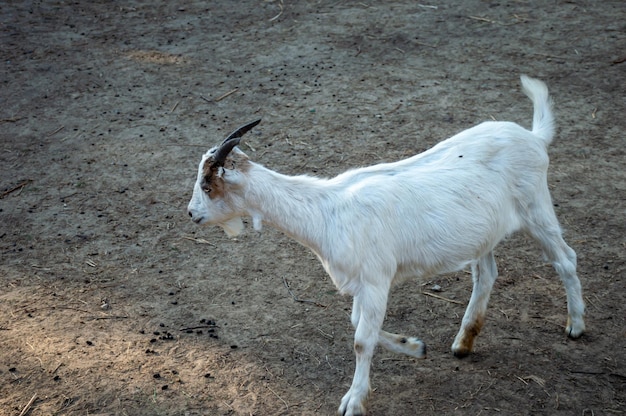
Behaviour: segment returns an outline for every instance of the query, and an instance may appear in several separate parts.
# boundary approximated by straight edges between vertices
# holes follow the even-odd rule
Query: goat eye
[[[210,180],[209,182],[205,177],[201,183],[201,188],[203,191],[203,192],[207,193],[207,194],[211,192]]]

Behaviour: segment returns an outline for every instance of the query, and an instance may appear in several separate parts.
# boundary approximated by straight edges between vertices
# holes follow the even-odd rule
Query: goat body
[[[481,330],[490,293],[497,274],[493,250],[502,239],[515,231],[523,230],[537,241],[563,281],[566,290],[568,310],[567,334],[574,339],[584,332],[584,305],[576,269],[576,254],[561,238],[561,230],[553,209],[547,183],[548,147],[555,132],[547,87],[540,81],[522,76],[522,87],[534,104],[533,129],[529,131],[512,122],[486,122],[458,134],[425,152],[404,160],[351,170],[331,179],[282,175],[253,162],[236,147],[242,134],[260,121],[249,124],[236,131],[220,146],[212,148],[202,158],[188,212],[195,223],[221,225],[231,236],[243,230],[242,216],[251,216],[256,230],[265,222],[277,228],[315,252],[340,292],[353,296],[352,323],[355,328],[356,369],[351,388],[342,399],[338,413],[345,415],[364,414],[369,387],[369,370],[375,346],[379,344],[388,349],[420,358],[425,356],[425,344],[418,339],[389,333],[382,330],[390,286],[397,281],[414,276],[423,278],[472,266],[473,291],[458,333],[452,345],[452,352],[460,358],[470,353],[476,336]]]

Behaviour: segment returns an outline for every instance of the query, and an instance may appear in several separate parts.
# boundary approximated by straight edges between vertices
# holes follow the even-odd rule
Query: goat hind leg
[[[542,247],[544,254],[551,263],[558,274],[566,290],[568,314],[566,332],[569,337],[574,339],[579,337],[585,332],[584,313],[585,307],[582,295],[581,285],[576,273],[576,252],[568,246],[562,237],[560,227],[551,205],[541,212],[545,215],[540,216],[527,227],[527,231]]]
[[[380,330],[379,335],[379,345],[392,352],[405,354],[417,358],[426,358],[426,343],[415,337],[407,337],[403,335],[395,334]],[[353,298],[353,306],[351,316],[351,322],[355,329],[358,327],[361,315],[361,309],[360,298],[358,295]]]
[[[405,354],[419,359],[426,358],[426,344],[418,338],[395,334],[381,330],[379,334],[379,345],[392,352]]]
[[[488,302],[493,285],[497,276],[497,268],[492,251],[477,260],[472,266],[472,271],[473,287],[472,294],[464,315],[460,329],[452,345],[452,351],[455,356],[459,358],[467,356],[472,350],[475,338],[480,332],[484,323],[484,319]]]

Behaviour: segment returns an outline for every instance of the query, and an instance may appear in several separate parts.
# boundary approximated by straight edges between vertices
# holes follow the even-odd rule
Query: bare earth
[[[499,273],[485,326],[470,357],[459,361],[449,351],[470,293],[471,280],[466,272],[407,282],[393,291],[384,328],[422,338],[429,347],[429,359],[420,361],[379,350],[374,358],[370,415],[617,415],[626,413],[626,135],[626,2],[581,0],[540,2],[448,1],[419,4],[414,1],[230,1],[130,2],[11,1],[0,4],[0,252],[0,415],[332,415],[350,384],[354,365],[349,299],[339,295],[313,254],[270,228],[229,240],[220,229],[195,227],[185,213],[201,154],[242,123],[263,117],[242,148],[254,160],[283,173],[331,176],[350,168],[395,160],[421,152],[441,140],[487,119],[508,120],[531,126],[531,103],[519,90],[521,72],[545,80],[554,98],[559,133],[551,148],[550,187],[566,240],[577,252],[587,311],[587,334],[574,342],[565,336],[566,307],[563,286],[536,246],[524,236],[514,235],[497,250]],[[442,299],[428,296],[438,284]]]

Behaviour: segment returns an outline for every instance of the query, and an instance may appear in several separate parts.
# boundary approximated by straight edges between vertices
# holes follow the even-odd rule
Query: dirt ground
[[[470,0],[417,3],[413,1],[211,1],[153,2],[128,0],[123,2],[8,1],[0,4],[0,253],[0,415],[332,415],[351,382],[354,365],[349,299],[339,295],[313,254],[270,228],[228,239],[220,229],[196,227],[185,213],[201,154],[242,123],[263,117],[242,148],[254,160],[283,173],[331,176],[347,169],[407,157],[485,119],[511,120],[530,127],[533,108],[518,86],[521,72],[545,80],[554,98],[559,133],[551,147],[550,188],[566,239],[576,251],[587,310],[587,333],[576,342],[565,337],[566,304],[562,285],[535,245],[523,235],[511,236],[497,251],[500,275],[493,293],[486,324],[471,356],[459,361],[449,351],[472,287],[467,271],[406,283],[393,290],[384,328],[422,338],[429,347],[429,358],[421,361],[379,350],[373,359],[370,415],[617,415],[626,413],[626,155],[626,5],[623,1],[559,0],[547,2]],[[437,284],[444,299],[427,296]]]

